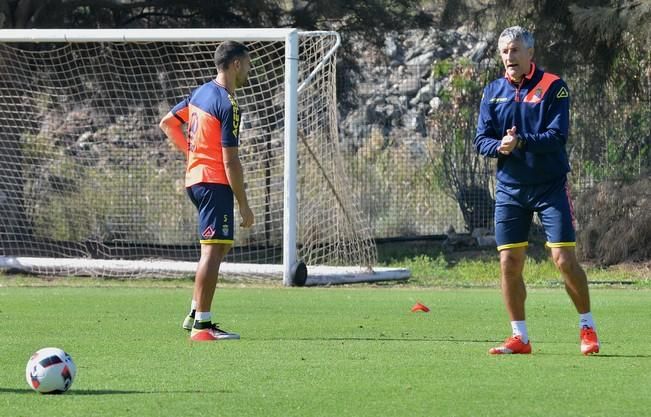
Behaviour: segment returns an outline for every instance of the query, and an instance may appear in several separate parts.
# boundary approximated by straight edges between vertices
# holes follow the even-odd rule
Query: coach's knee
[[[525,256],[524,251],[516,251],[507,249],[500,252],[500,266],[503,276],[519,276],[521,273],[524,266],[524,260]]]
[[[559,251],[553,254],[553,261],[558,270],[565,275],[571,276],[581,269],[577,259],[573,252],[567,251]]]

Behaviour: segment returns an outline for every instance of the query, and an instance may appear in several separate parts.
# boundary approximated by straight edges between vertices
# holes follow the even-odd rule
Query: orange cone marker
[[[425,312],[429,312],[430,310],[428,307],[423,304],[419,302],[417,302],[411,309],[412,312],[416,312],[420,311]]]

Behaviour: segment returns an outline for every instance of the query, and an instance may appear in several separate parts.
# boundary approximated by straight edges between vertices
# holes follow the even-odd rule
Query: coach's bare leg
[[[526,290],[523,277],[523,271],[526,254],[526,247],[512,248],[500,250],[501,285],[503,298],[511,321],[521,321],[525,320],[525,310]]]
[[[552,260],[561,273],[565,282],[565,287],[576,308],[578,313],[582,314],[590,312],[590,301],[587,277],[584,271],[577,260],[574,247],[561,247],[557,248],[551,248]]]
[[[197,311],[203,312],[207,312],[211,311],[211,307],[218,279],[220,264],[230,249],[231,244],[201,244],[201,255],[196,272],[193,297],[197,302]]]

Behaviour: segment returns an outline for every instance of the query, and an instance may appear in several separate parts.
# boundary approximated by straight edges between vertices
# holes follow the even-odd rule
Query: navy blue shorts
[[[232,244],[234,237],[233,217],[234,207],[233,193],[230,186],[221,184],[211,183],[199,183],[186,188],[189,197],[192,202],[198,209],[198,229],[201,244]]]
[[[567,179],[564,175],[558,180],[544,184],[532,185],[509,185],[498,182],[496,188],[495,227],[495,235],[498,250],[527,246],[529,231],[533,217],[533,212],[537,213],[546,235],[548,247],[576,246],[575,239],[574,214],[567,184]]]

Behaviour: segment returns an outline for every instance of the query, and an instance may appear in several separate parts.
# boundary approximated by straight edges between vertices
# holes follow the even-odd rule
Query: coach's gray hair
[[[534,48],[534,39],[533,34],[526,29],[519,26],[515,26],[504,29],[500,35],[498,41],[498,45],[504,42],[508,43],[517,40],[521,40],[527,48]]]

